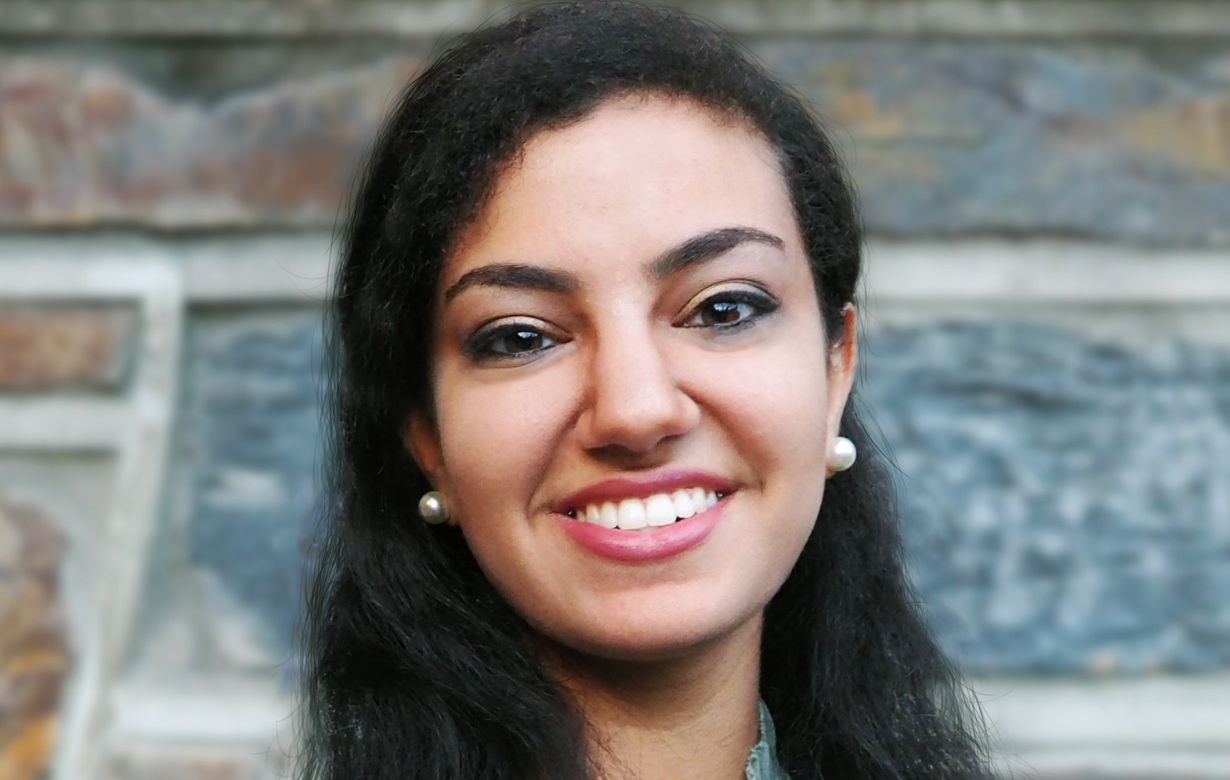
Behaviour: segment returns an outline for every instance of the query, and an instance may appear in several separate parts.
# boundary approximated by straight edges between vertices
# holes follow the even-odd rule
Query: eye
[[[754,324],[760,318],[778,309],[778,303],[769,295],[748,290],[728,290],[716,294],[702,301],[684,323],[684,327],[706,328],[721,332],[728,332],[741,329]]]
[[[527,358],[556,346],[556,340],[547,334],[537,325],[521,322],[514,322],[494,326],[481,330],[471,338],[464,348],[466,355],[477,362],[513,361]]]

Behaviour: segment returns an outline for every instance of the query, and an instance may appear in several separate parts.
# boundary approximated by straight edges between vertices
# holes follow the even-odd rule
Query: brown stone
[[[405,60],[234,97],[207,105],[170,100],[114,71],[96,66],[0,59],[0,226],[76,225],[120,222],[182,227],[284,223],[332,225],[357,162],[391,97],[409,79],[417,64]]]
[[[112,307],[18,304],[0,305],[0,391],[28,391],[83,387],[112,390],[122,381],[135,331],[136,318],[131,309]]]
[[[60,565],[67,547],[64,537],[45,516],[28,507],[10,505],[0,499],[0,778],[7,780],[37,780],[43,777],[51,765],[60,715],[59,710],[62,691],[71,666],[65,618],[58,582]]]

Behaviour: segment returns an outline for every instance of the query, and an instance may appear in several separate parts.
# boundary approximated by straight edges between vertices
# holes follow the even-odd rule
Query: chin
[[[699,635],[681,638],[676,631],[673,635],[653,636],[642,636],[631,639],[625,636],[617,639],[586,642],[582,640],[573,649],[586,655],[613,661],[647,663],[661,662],[684,658],[718,637]]]
[[[613,661],[651,663],[685,658],[728,637],[761,613],[754,609],[751,614],[724,614],[700,613],[684,614],[662,611],[655,614],[647,611],[631,616],[588,624],[554,636],[554,641],[584,655]]]

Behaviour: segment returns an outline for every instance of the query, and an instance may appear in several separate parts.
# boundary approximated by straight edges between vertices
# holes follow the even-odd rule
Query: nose
[[[606,449],[641,455],[650,453],[663,442],[677,437],[694,428],[700,419],[700,408],[679,383],[677,375],[680,367],[648,327],[632,327],[600,337],[588,360],[587,403],[578,421],[581,441],[588,450]]]

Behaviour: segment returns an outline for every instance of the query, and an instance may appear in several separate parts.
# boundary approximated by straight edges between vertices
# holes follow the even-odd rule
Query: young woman
[[[375,144],[347,226],[332,313],[331,481],[306,636],[303,778],[930,778],[983,776],[986,766],[955,676],[920,620],[905,582],[890,485],[853,407],[857,352],[855,291],[860,269],[860,225],[850,186],[828,139],[805,105],[721,34],[682,15],[623,3],[594,2],[541,8],[459,39],[410,85]]]

